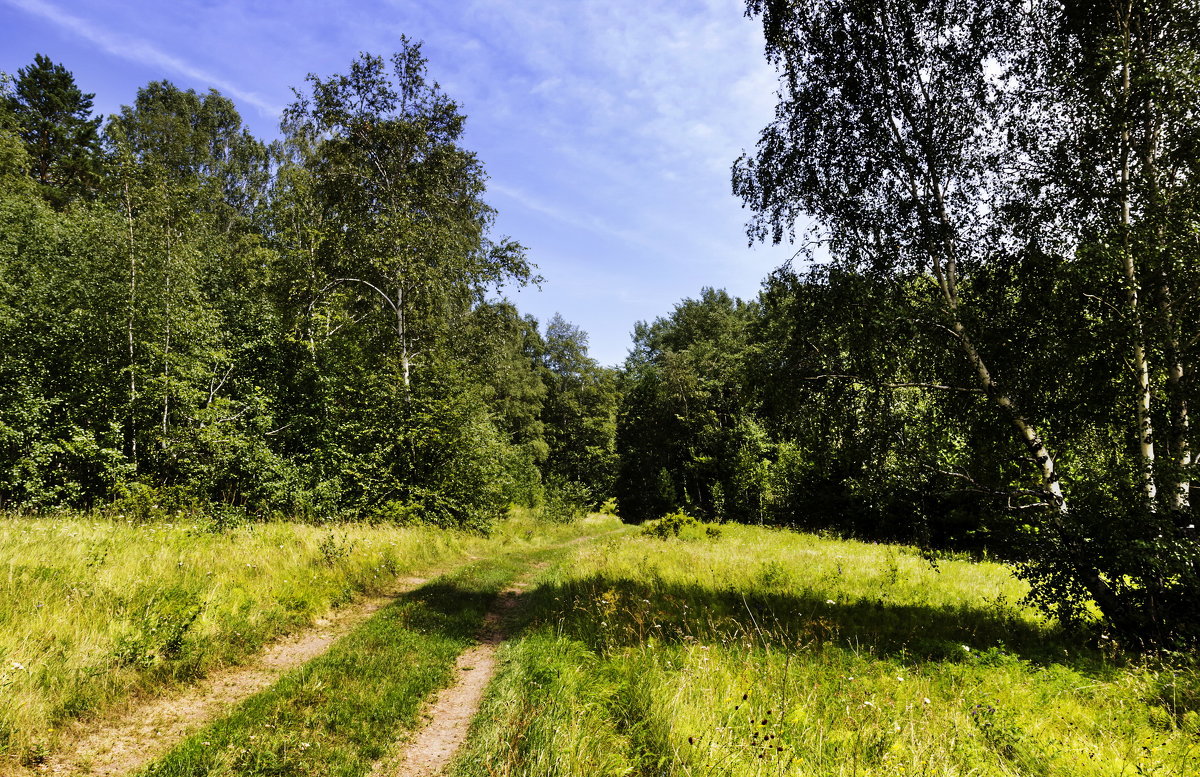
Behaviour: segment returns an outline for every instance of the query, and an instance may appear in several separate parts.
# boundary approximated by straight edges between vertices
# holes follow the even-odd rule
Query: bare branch
[[[210,390],[205,404],[205,408],[211,405],[215,398],[216,394],[220,391],[235,368],[235,364],[231,363],[225,373],[214,387],[213,383],[215,376],[210,382]]]

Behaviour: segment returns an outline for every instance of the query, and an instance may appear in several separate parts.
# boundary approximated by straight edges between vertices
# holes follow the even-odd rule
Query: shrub
[[[641,534],[664,540],[673,538],[688,539],[706,539],[715,541],[721,537],[721,530],[718,526],[702,522],[682,511],[676,511],[665,515],[660,519],[650,522],[643,527]]]

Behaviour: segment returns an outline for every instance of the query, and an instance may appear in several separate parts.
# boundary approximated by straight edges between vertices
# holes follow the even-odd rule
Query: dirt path
[[[496,655],[498,647],[506,639],[508,622],[535,571],[548,567],[549,563],[544,561],[532,565],[531,569],[517,582],[500,594],[496,603],[486,617],[479,636],[479,644],[462,653],[456,662],[457,679],[454,684],[442,690],[423,712],[426,723],[391,755],[376,763],[369,777],[434,777],[443,773],[465,741],[472,722],[479,710],[487,687],[496,671]],[[554,547],[563,548],[601,539],[621,533],[624,528],[597,535],[580,537]]]
[[[158,697],[130,699],[123,707],[110,713],[104,721],[74,724],[55,753],[34,770],[21,771],[22,775],[57,774],[106,777],[129,774],[166,753],[185,737],[224,714],[244,699],[271,686],[285,673],[325,653],[331,645],[392,601],[448,570],[479,558],[468,553],[461,562],[429,572],[429,578],[400,577],[387,594],[364,599],[318,620],[314,627],[279,639],[249,664],[220,670],[188,687]],[[445,763],[459,746],[494,670],[496,647],[503,638],[503,613],[512,608],[525,584],[520,583],[502,593],[494,611],[488,615],[479,645],[464,653],[457,662],[460,682],[440,695],[430,713],[455,722],[463,734],[456,740],[458,728],[450,727],[438,740],[433,732],[419,734],[432,738],[422,747],[432,752],[448,749]],[[620,529],[596,535],[578,537],[546,549],[568,547],[618,533]],[[427,771],[400,771],[400,775],[434,774]]]
[[[77,723],[60,750],[38,769],[40,773],[108,776],[128,774],[166,752],[186,736],[227,711],[235,704],[275,683],[282,674],[323,654],[336,641],[397,597],[425,583],[425,578],[398,578],[395,588],[385,595],[364,599],[318,620],[315,627],[286,637],[272,645],[250,664],[221,670],[178,692],[155,698],[130,701],[124,710],[100,726]]]
[[[370,777],[433,777],[442,773],[465,741],[471,724],[480,707],[486,689],[496,670],[496,651],[506,635],[506,621],[518,604],[520,596],[527,586],[527,582],[518,582],[501,593],[496,603],[486,617],[479,637],[480,643],[461,654],[456,663],[458,678],[454,684],[442,690],[422,714],[427,723],[392,756],[376,764]]]

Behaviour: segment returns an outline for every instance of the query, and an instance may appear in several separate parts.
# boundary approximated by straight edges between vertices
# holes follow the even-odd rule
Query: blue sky
[[[544,321],[557,311],[590,333],[592,356],[609,365],[624,359],[634,322],[664,315],[681,299],[712,285],[746,298],[756,294],[762,277],[792,254],[792,248],[747,245],[743,227],[746,215],[730,192],[729,167],[743,148],[751,148],[774,108],[775,75],[763,58],[760,26],[743,16],[741,0],[366,0],[344,3],[267,0],[126,1],[0,0],[0,70],[13,73],[40,52],[71,69],[83,90],[96,93],[95,110],[108,115],[132,100],[139,86],[164,77],[185,88],[216,88],[236,101],[245,119],[259,137],[276,137],[278,114],[307,73],[342,73],[360,50],[385,55],[395,50],[400,34],[424,41],[432,75],[469,116],[466,145],[479,154],[490,176],[488,201],[499,211],[497,231],[523,242],[546,280],[541,289],[514,294],[520,308]]]

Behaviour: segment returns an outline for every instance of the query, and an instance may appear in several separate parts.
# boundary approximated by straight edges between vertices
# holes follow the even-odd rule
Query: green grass
[[[335,775],[348,777],[365,774],[403,730],[414,726],[421,702],[432,691],[449,683],[455,658],[471,643],[494,596],[511,580],[523,565],[509,557],[476,562],[400,598],[335,644],[329,652],[285,676],[270,689],[249,699],[230,715],[190,737],[159,762],[139,773],[144,777],[199,777],[203,775]]]
[[[839,541],[746,527],[724,526],[719,539],[667,540],[641,537],[592,545],[533,592],[527,629],[501,650],[502,666],[466,750],[452,772],[457,777],[509,775],[1034,775],[1192,775],[1200,773],[1200,679],[1191,671],[1086,648],[1018,603],[1025,590],[1002,564],[941,561],[937,572],[920,555],[900,547]]]
[[[264,777],[271,775],[358,777],[367,773],[406,732],[416,727],[420,706],[436,690],[452,681],[455,658],[473,642],[497,593],[535,563],[562,560],[571,550],[555,548],[511,551],[461,568],[399,598],[334,645],[326,654],[289,673],[269,689],[247,700],[233,713],[189,737],[164,758],[139,772],[139,777]],[[590,529],[615,529],[615,522],[591,521]]]
[[[325,527],[280,522],[251,524],[223,533],[211,533],[198,525],[170,523],[139,525],[87,518],[3,518],[0,526],[0,758],[32,764],[59,745],[63,725],[75,719],[101,715],[135,693],[154,693],[246,658],[274,638],[311,624],[317,617],[360,596],[387,590],[398,576],[464,561],[467,556],[538,547],[567,539],[595,527],[547,525],[525,514],[502,524],[490,539],[438,530],[345,524]]]

